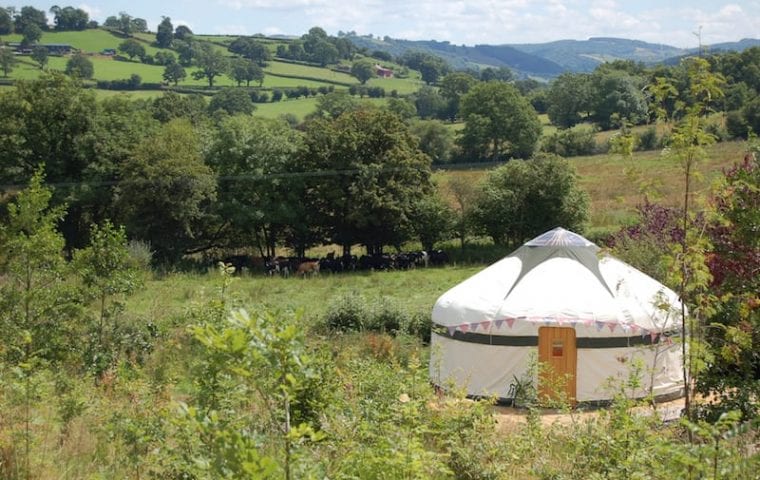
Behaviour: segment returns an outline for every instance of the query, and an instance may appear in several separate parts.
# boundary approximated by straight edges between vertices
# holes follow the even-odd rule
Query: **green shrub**
[[[593,129],[586,127],[561,130],[544,138],[542,145],[542,150],[549,153],[553,153],[564,157],[568,157],[594,154],[598,148],[594,137],[594,133]]]
[[[656,128],[653,126],[649,126],[644,132],[639,135],[638,148],[636,149],[645,151],[650,150],[654,150],[659,148],[658,138]]]
[[[136,240],[131,240],[127,246],[130,258],[139,269],[146,271],[150,269],[153,259],[154,252],[152,251],[150,243],[148,242]]]
[[[392,335],[411,335],[425,342],[429,341],[431,333],[431,323],[428,312],[419,312],[411,313],[396,301],[389,297],[381,297],[371,304],[362,296],[356,293],[349,293],[336,298],[331,302],[324,317],[324,325],[329,329],[345,332],[354,331],[368,331],[386,333]]]
[[[380,297],[371,310],[371,314],[367,322],[364,326],[367,330],[396,334],[400,332],[402,327],[409,324],[407,312],[402,309],[394,300],[388,297]]]
[[[368,309],[362,297],[355,293],[349,293],[342,296],[332,301],[328,307],[325,316],[325,325],[331,329],[341,331],[357,331],[362,330],[369,317]]]
[[[729,138],[746,138],[748,133],[748,125],[741,112],[737,110],[728,112],[726,119],[726,128]]]

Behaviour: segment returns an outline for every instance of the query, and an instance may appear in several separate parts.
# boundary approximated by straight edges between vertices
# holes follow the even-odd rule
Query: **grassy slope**
[[[274,60],[270,62],[265,69],[265,73],[292,75],[320,79],[337,82],[353,84],[358,83],[354,77],[348,74],[334,71],[328,69],[305,65],[282,62]]]
[[[330,84],[320,81],[358,84],[355,78],[348,74],[314,66],[290,64],[284,62],[272,61],[264,71],[274,74],[301,76],[309,79],[295,79],[271,76],[266,77],[264,86],[272,88],[287,88],[303,85],[311,87],[317,87]],[[97,53],[107,48],[117,48],[124,39],[106,30],[97,29],[78,32],[44,32],[41,43],[67,43],[88,53]],[[92,56],[95,67],[95,78],[101,80],[109,80],[127,78],[134,73],[138,74],[147,82],[160,82],[163,71],[163,66],[144,65],[137,62],[122,62],[106,57]],[[388,91],[395,89],[400,93],[409,93],[418,89],[421,83],[415,78],[408,79],[373,79],[369,85],[381,86]],[[148,54],[155,56],[159,51],[170,51],[152,46],[155,39],[155,33],[135,34],[135,38],[141,41]],[[11,78],[35,78],[39,73],[33,68],[21,68],[11,74]],[[231,41],[232,37],[197,36],[199,39],[213,41],[215,48],[228,54],[225,48],[215,44],[221,41],[227,43]],[[65,58],[55,57],[50,60],[50,68],[61,69],[65,66]],[[206,80],[195,80],[190,77],[191,69],[188,69],[188,78],[181,85],[204,85]],[[234,85],[234,82],[225,76],[217,80],[218,85]],[[20,35],[8,35],[3,40],[14,42],[22,40]],[[278,42],[268,42],[274,45]]]
[[[681,194],[683,187],[682,170],[675,160],[664,157],[660,151],[635,152],[632,165],[615,155],[601,155],[571,158],[570,161],[578,171],[581,186],[587,191],[591,199],[590,224],[592,231],[609,230],[634,220],[636,206],[642,202],[643,196],[639,188],[640,182],[626,175],[626,167],[635,166],[641,173],[641,180],[655,183],[655,191],[649,197],[667,205],[676,206],[682,201]],[[713,180],[723,169],[741,160],[746,147],[746,142],[723,142],[708,148],[708,157],[698,165],[699,174],[695,178],[694,190],[699,202],[703,200]],[[465,176],[473,182],[479,181],[488,170],[484,169],[461,171],[443,171],[436,174],[445,193],[445,183],[450,176]]]
[[[304,117],[315,110],[318,97],[311,97],[309,98],[303,98],[295,100],[284,100],[279,102],[269,103],[257,103],[254,115],[269,118],[275,118],[288,113],[295,115],[299,120],[303,120]],[[378,105],[383,105],[388,100],[384,99],[370,99],[364,98],[361,102]]]

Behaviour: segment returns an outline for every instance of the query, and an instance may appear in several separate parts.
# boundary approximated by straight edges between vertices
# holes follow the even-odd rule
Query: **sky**
[[[267,34],[301,35],[316,25],[335,35],[340,31],[413,40],[435,40],[468,45],[480,44],[537,43],[565,39],[583,40],[601,36],[633,39],[685,48],[698,47],[700,36],[703,45],[760,37],[760,0],[725,1],[717,0],[441,0],[198,0],[176,1],[134,0],[88,0],[83,3],[70,3],[89,12],[92,18],[101,22],[108,16],[123,11],[146,20],[152,31],[164,15],[170,17],[174,25],[185,24],[196,33],[241,35],[260,33]],[[56,2],[28,1],[16,4],[0,0],[0,5],[30,6],[47,11]]]

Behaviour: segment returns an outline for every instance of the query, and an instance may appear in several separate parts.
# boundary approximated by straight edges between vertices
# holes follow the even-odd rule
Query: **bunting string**
[[[518,321],[534,324],[565,326],[583,326],[593,328],[600,333],[605,327],[613,334],[619,326],[624,333],[640,334],[642,338],[650,337],[650,342],[655,343],[660,339],[661,333],[627,322],[604,321],[593,318],[574,318],[565,316],[547,317],[532,317],[520,316],[518,317],[505,317],[493,320],[482,320],[474,322],[465,322],[461,324],[446,326],[449,336],[453,336],[458,331],[464,333],[470,332],[475,333],[479,331],[485,333],[502,330],[506,328],[512,330]],[[671,344],[672,340],[663,336],[662,341]]]

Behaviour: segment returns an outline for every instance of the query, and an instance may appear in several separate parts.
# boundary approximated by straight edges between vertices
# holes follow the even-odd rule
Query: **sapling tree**
[[[279,463],[286,479],[290,480],[293,462],[294,447],[300,440],[308,437],[315,441],[322,436],[307,423],[292,425],[293,411],[298,401],[298,395],[308,379],[314,375],[306,349],[303,331],[298,325],[299,314],[288,318],[265,310],[250,316],[245,310],[236,310],[231,313],[226,324],[219,328],[209,325],[191,327],[192,335],[217,359],[224,362],[224,369],[230,374],[244,382],[257,395],[269,417],[271,425],[281,440],[283,447],[282,459]]]
[[[74,265],[88,296],[97,302],[98,307],[96,331],[98,349],[102,354],[106,344],[104,334],[104,325],[107,320],[111,320],[111,334],[116,333],[118,326],[118,318],[124,307],[123,301],[126,296],[134,292],[141,282],[138,270],[131,259],[128,251],[126,234],[123,227],[116,227],[108,220],[101,226],[93,225],[90,231],[91,245],[74,253]],[[99,366],[105,368],[105,364]]]
[[[692,184],[696,166],[705,156],[705,147],[715,142],[715,137],[706,131],[705,118],[710,113],[712,104],[723,97],[722,87],[724,80],[722,76],[711,72],[709,63],[701,58],[690,58],[687,65],[690,103],[675,101],[676,105],[683,106],[681,119],[673,131],[667,153],[681,165],[684,180],[683,205],[681,223],[683,234],[679,244],[673,248],[670,257],[671,284],[677,285],[681,303],[682,354],[684,359],[683,374],[685,393],[685,410],[689,419],[693,419],[692,401],[694,380],[705,363],[705,351],[701,343],[701,322],[714,311],[715,297],[707,291],[711,278],[706,262],[706,254],[711,249],[703,227],[704,222],[697,222],[692,208],[693,200]],[[665,82],[657,80],[658,87],[654,92],[656,101],[661,105],[671,101],[674,89],[668,87]],[[667,111],[661,107],[660,112]]]
[[[19,193],[8,205],[8,221],[0,227],[0,272],[5,278],[0,290],[0,329],[3,333],[5,363],[15,375],[14,385],[21,391],[23,433],[20,444],[23,449],[20,476],[27,479],[34,476],[32,463],[32,408],[37,398],[37,378],[48,363],[59,363],[65,360],[75,340],[74,325],[81,311],[76,294],[64,282],[66,266],[62,253],[65,241],[55,227],[64,215],[64,208],[50,208],[51,191],[42,185],[44,177],[41,168],[32,177],[29,187]]]

